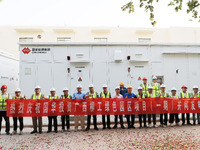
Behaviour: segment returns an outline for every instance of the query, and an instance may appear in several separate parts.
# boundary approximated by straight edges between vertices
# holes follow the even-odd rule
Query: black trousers
[[[57,131],[57,116],[49,116],[48,119],[48,123],[49,121],[48,126],[48,131],[52,131],[52,119],[54,122],[54,131]]]
[[[2,119],[3,117],[6,123],[6,128],[5,132],[7,133],[10,132],[10,126],[9,117],[6,116],[6,111],[0,111],[0,130],[1,132],[2,123]]]
[[[106,128],[106,125],[105,116],[107,116],[107,127],[110,128],[110,115],[102,115],[102,117],[103,127]]]
[[[128,128],[129,127],[133,127],[135,122],[135,115],[126,115],[127,119]],[[131,122],[130,120],[131,117]]]
[[[23,117],[13,117],[13,121],[14,131],[17,131],[17,120],[19,120],[20,126],[20,131],[22,131],[24,127],[23,121]]]
[[[62,130],[65,130],[65,124],[67,127],[67,129],[70,129],[70,119],[69,115],[63,115],[62,117],[61,115],[62,126]]]
[[[185,124],[185,113],[182,113],[182,123]],[[187,118],[187,123],[190,123],[190,114],[188,113],[186,114]]]
[[[143,117],[144,126],[146,126],[146,114],[141,114],[137,115],[139,116],[139,123],[141,127],[142,125],[142,119]]]
[[[119,116],[120,122],[121,127],[123,127],[123,116],[122,115],[115,115],[115,126],[117,126],[118,122],[118,116]]]
[[[167,125],[168,118],[168,114],[160,114],[160,124],[163,125],[163,122],[165,126],[166,125]],[[164,116],[164,123],[163,121],[163,115]]]
[[[91,115],[88,115],[87,118],[87,128],[90,129],[91,119]],[[94,128],[97,128],[97,116],[95,115],[93,115],[93,120]]]
[[[153,119],[153,124],[156,125],[156,114],[148,114],[148,123],[151,124],[151,115]]]
[[[175,119],[175,123],[179,123],[180,121],[178,115],[178,113],[174,114],[170,114],[170,118],[169,123],[173,123]]]

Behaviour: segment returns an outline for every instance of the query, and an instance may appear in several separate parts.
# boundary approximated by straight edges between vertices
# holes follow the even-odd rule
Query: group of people
[[[103,90],[99,95],[94,89],[94,85],[92,84],[89,85],[89,91],[85,95],[82,91],[82,86],[80,85],[77,86],[77,92],[72,95],[73,96],[69,95],[69,91],[67,87],[63,89],[63,93],[60,97],[56,95],[56,91],[55,88],[51,88],[49,97],[45,97],[41,92],[40,86],[35,86],[35,93],[31,97],[31,99],[47,99],[45,98],[54,99],[76,99],[101,98],[123,98],[127,99],[138,98],[149,98],[160,97],[183,98],[195,98],[200,97],[200,93],[198,91],[198,86],[194,86],[192,94],[187,92],[187,86],[183,85],[182,87],[182,92],[178,96],[176,92],[176,88],[171,88],[171,94],[168,94],[165,90],[165,85],[163,84],[160,85],[157,81],[157,77],[153,75],[152,81],[154,81],[150,84],[147,83],[147,78],[143,77],[143,82],[138,88],[138,94],[134,94],[132,91],[132,86],[125,87],[123,82],[120,82],[120,86],[115,87],[115,93],[112,97],[111,94],[108,90],[108,86],[105,84],[102,86]],[[22,97],[20,88],[15,89],[15,96],[11,98],[11,95],[7,93],[7,86],[3,85],[1,88],[0,99],[0,134],[1,130],[2,118],[4,118],[6,125],[6,134],[10,135],[10,126],[9,117],[6,116],[6,99],[26,99],[26,95]],[[140,128],[144,127],[145,128],[152,128],[152,119],[153,121],[153,127],[157,128],[158,126],[156,123],[156,114],[138,114]],[[86,130],[85,127],[84,115],[74,115],[75,127],[75,131],[77,131],[79,126],[79,120],[82,130],[90,131],[91,118],[91,114],[87,116],[87,125]],[[33,134],[39,132],[41,135],[42,131],[42,117],[32,117],[33,127],[33,131],[30,133]],[[13,117],[13,131],[11,134],[17,134],[17,121],[18,119],[20,124],[19,128],[20,130],[19,134],[21,135],[24,127],[23,121],[23,117]],[[57,116],[48,116],[48,129],[47,133],[52,132],[52,120],[54,123],[54,132],[56,133],[58,132],[57,123]],[[70,131],[70,119],[69,115],[61,116],[62,126],[62,133],[66,130]],[[102,119],[103,129],[111,129],[110,120],[110,115],[102,115]],[[132,115],[125,115],[127,121],[128,129],[135,128],[134,124],[135,122],[135,115],[131,114]],[[179,114],[169,114],[170,118],[169,119],[170,126],[173,126],[175,120],[176,125],[181,125],[180,123]],[[168,122],[168,114],[160,114],[160,127],[166,127]],[[115,123],[113,128],[116,129],[118,124],[118,117],[119,117],[121,128],[125,129],[123,118],[123,115],[115,115]],[[200,117],[199,113],[197,114],[193,114],[193,125],[196,125],[196,120],[198,121],[197,123],[200,124]],[[94,129],[98,131],[97,122],[97,115],[92,115],[93,119]],[[190,113],[186,114],[187,120],[187,125],[192,125],[190,122]],[[182,125],[185,125],[185,115],[183,112],[182,117]],[[147,123],[147,118],[148,120],[148,126]]]

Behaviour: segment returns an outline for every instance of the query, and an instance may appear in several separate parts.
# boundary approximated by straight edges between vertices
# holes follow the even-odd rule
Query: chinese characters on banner
[[[117,99],[111,98],[107,99],[97,98],[92,99],[77,100],[67,99],[62,100],[58,99],[52,100],[47,99],[41,100],[13,100],[11,99],[7,100],[7,116],[12,117],[18,116],[19,117],[49,116],[70,115],[97,115],[108,114],[112,115],[119,114],[151,114],[174,113],[200,113],[200,98],[185,99],[163,98],[157,98],[135,99]]]

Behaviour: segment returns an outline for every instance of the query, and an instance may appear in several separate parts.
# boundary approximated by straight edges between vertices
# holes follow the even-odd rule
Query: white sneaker
[[[20,131],[19,135],[22,135],[23,133],[23,131]]]
[[[157,128],[158,128],[158,125],[155,124],[154,127]]]
[[[17,134],[17,131],[14,131],[10,134],[13,135]]]
[[[173,125],[174,124],[170,123],[170,127],[173,127]]]
[[[151,128],[152,126],[153,125],[149,124],[148,127]]]

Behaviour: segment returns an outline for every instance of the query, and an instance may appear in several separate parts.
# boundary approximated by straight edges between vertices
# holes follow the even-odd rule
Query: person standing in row
[[[158,95],[160,91],[160,86],[158,82],[157,84],[157,77],[155,76],[153,76],[152,81],[153,79],[152,85],[153,89],[153,93],[157,95]]]
[[[67,131],[69,131],[70,127],[70,116],[68,115],[63,115],[61,116],[62,124],[62,132],[65,132],[65,124],[67,127]],[[68,90],[69,92],[68,88],[64,88],[63,91],[63,95],[61,95],[60,99],[71,99],[72,98],[71,95],[68,94]]]
[[[135,115],[134,114],[130,114],[130,115],[126,115],[127,119],[128,129],[133,128],[135,128],[134,124],[135,122]],[[127,89],[128,93],[124,94],[124,98],[127,99],[131,99],[135,98],[135,94],[133,93],[132,92],[132,86],[128,86]],[[130,117],[131,115],[131,123],[130,121]]]
[[[149,84],[148,86],[147,82],[147,78],[145,76],[143,79],[143,83],[139,86],[142,87],[143,91],[142,89],[143,94],[147,95],[148,91]]]
[[[169,122],[171,127],[173,127],[174,120],[175,118],[175,122],[178,127],[180,121],[178,115],[178,113],[174,113],[176,114],[170,114],[170,118]],[[176,96],[176,88],[172,88],[170,97],[173,98],[177,98],[175,99],[179,98],[177,94]]]
[[[108,87],[105,83],[103,86],[103,90],[100,94],[100,97],[105,99],[106,98],[111,98],[111,93],[107,91],[107,87]],[[107,128],[110,129],[111,129],[110,124],[110,115],[102,115],[103,129],[106,129],[106,125],[105,116],[107,116]]]
[[[156,114],[148,114],[148,127],[151,128],[152,127],[151,124],[151,115],[153,119],[153,127],[157,128],[158,126],[156,124]],[[154,92],[153,94],[153,87],[151,86],[148,87],[147,98],[155,98],[156,96]]]
[[[13,130],[12,135],[17,134],[17,120],[19,120],[20,126],[20,131],[19,135],[22,135],[23,133],[24,124],[23,123],[23,117],[13,117],[13,128],[14,126]],[[23,100],[27,98],[26,97],[25,94],[23,98],[21,95],[21,91],[18,87],[15,91],[15,96],[13,97],[14,101],[15,99],[19,99]]]
[[[54,132],[57,133],[58,132],[57,129],[57,116],[48,116],[48,129],[47,133],[53,132],[52,131],[52,119],[54,122]],[[54,99],[59,99],[59,98],[56,94],[55,96],[56,91],[55,88],[51,88],[50,91],[49,99],[50,101]]]
[[[81,126],[82,130],[85,130],[85,126],[84,115],[76,115],[74,116],[75,120],[75,132],[78,131],[79,121],[81,122]],[[77,100],[81,100],[85,99],[85,95],[86,96],[83,92],[82,94],[82,85],[78,84],[80,85],[77,85],[77,92],[73,94],[72,99]]]
[[[33,127],[34,130],[30,133],[32,134],[37,133],[37,126],[39,128],[39,132],[41,135],[42,131],[42,117],[32,117]],[[41,94],[41,90],[40,86],[36,86],[35,89],[35,95],[34,93],[31,97],[31,99],[35,100],[40,99],[44,99],[45,98],[43,94]],[[37,122],[38,120],[38,124]]]
[[[193,92],[190,97],[193,98],[200,98],[200,93],[198,93],[198,86],[196,85],[194,86],[193,87]],[[196,115],[194,112],[193,115],[193,125],[196,125]],[[198,124],[200,124],[200,115],[198,112],[197,114],[197,120]]]
[[[190,98],[190,96],[188,92],[187,91],[187,86],[184,85],[180,88],[182,88],[182,92],[180,94],[180,98]],[[191,125],[190,120],[190,114],[188,113],[186,114],[187,118],[187,125]],[[185,125],[185,113],[182,113],[182,125]]]
[[[138,94],[134,97],[137,98],[140,100],[140,99],[144,99],[148,97],[144,94],[143,93],[143,88],[142,87],[138,87]],[[139,118],[140,130],[142,127],[142,119],[143,117],[144,127],[147,128],[146,121],[146,114],[138,114]]]
[[[7,93],[7,87],[6,85],[2,85],[1,89],[0,98],[0,133],[1,135],[2,120],[3,117],[6,123],[6,134],[9,135],[10,135],[10,126],[9,117],[7,117],[7,104],[6,100],[11,98],[9,93]]]
[[[114,129],[118,128],[117,127],[118,121],[118,116],[119,116],[120,120],[120,124],[122,129],[126,129],[125,128],[123,124],[123,117],[124,116],[120,115],[115,115],[115,124],[113,128]],[[123,97],[120,93],[120,87],[116,87],[115,89],[116,95],[113,96],[113,98],[115,98],[122,99]]]
[[[123,97],[126,92],[127,94],[127,89],[124,85],[124,82],[120,82],[120,93]]]
[[[89,86],[89,91],[90,92],[86,93],[86,98],[90,98],[88,99],[95,98],[99,98],[99,97],[98,93],[94,91],[94,86],[95,85],[91,84]],[[97,123],[97,115],[93,115],[93,118],[94,130],[98,130]],[[87,118],[87,126],[86,131],[90,130],[91,119],[91,115],[88,115]]]
[[[160,124],[162,127],[166,127],[167,125],[168,118],[168,114],[166,113],[162,114],[160,114]],[[159,97],[163,98],[164,97],[169,97],[169,95],[166,91],[165,93],[165,87],[167,87],[163,84],[160,86],[161,90],[161,91],[158,96]],[[164,123],[163,120],[163,114],[164,116]]]

